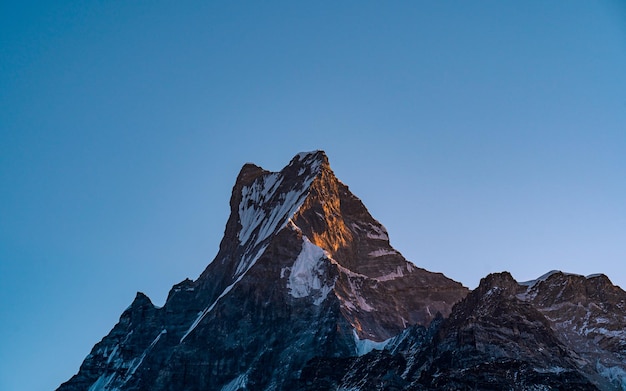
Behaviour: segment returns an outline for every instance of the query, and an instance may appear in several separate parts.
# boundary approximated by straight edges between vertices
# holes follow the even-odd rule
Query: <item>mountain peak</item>
[[[186,280],[173,286],[162,309],[149,305],[148,297],[138,296],[139,310],[126,313],[111,333],[96,346],[83,371],[71,383],[78,386],[67,390],[88,389],[292,389],[302,368],[313,356],[346,357],[364,352],[364,347],[384,346],[383,342],[415,324],[428,325],[436,316],[449,315],[453,305],[467,294],[467,288],[441,274],[424,270],[407,261],[390,243],[387,231],[369,212],[360,200],[335,176],[324,151],[298,153],[281,171],[271,172],[249,162],[243,166],[233,187],[230,201],[231,211],[217,255],[196,281]]]
[[[524,290],[524,289],[513,277],[509,272],[505,271],[504,272],[492,273],[481,279],[480,283],[474,292],[482,294],[486,292],[506,292],[506,294],[516,294]]]
[[[236,185],[249,185],[260,176],[266,174],[282,174],[285,176],[289,176],[300,177],[304,174],[315,174],[319,172],[321,168],[330,168],[328,158],[325,152],[321,150],[306,152],[301,152],[295,155],[291,160],[288,165],[279,172],[271,172],[262,168],[254,163],[250,162],[244,164],[237,178]],[[295,176],[294,176],[294,170],[297,174]]]
[[[256,178],[268,172],[261,167],[260,167],[252,163],[246,163],[241,169],[236,181],[236,184],[247,185],[253,182]]]
[[[391,246],[387,230],[333,173],[323,150],[297,154],[282,170],[273,173],[251,163],[243,165],[231,194],[231,212],[217,256],[196,281],[185,280],[173,286],[163,307],[156,307],[140,292],[108,335],[95,345],[76,375],[58,389],[62,391],[193,390],[364,389],[374,384],[391,389],[553,389],[626,389],[626,370],[623,353],[626,342],[626,293],[601,274],[587,277],[554,271],[528,283],[517,283],[507,271],[486,276],[473,292],[442,275],[416,267]]]
[[[303,162],[308,160],[311,159],[315,160],[318,159],[328,160],[326,153],[322,150],[313,150],[311,151],[305,151],[297,153],[292,159],[291,162],[295,161],[299,161]]]
[[[301,152],[295,155],[291,162],[298,161],[304,163],[308,162],[312,163],[317,161],[328,164],[328,158],[324,150],[319,150],[313,150],[315,151]]]
[[[325,152],[317,151],[298,153],[280,172],[270,172],[251,164],[245,165],[233,190],[231,201],[231,212],[222,249],[216,259],[228,264],[222,274],[231,277],[221,284],[224,290],[241,279],[272,247],[273,238],[286,229],[282,236],[294,235],[294,244],[299,252],[292,255],[297,261],[281,267],[281,278],[285,276],[290,295],[302,300],[307,292],[318,305],[332,291],[340,301],[343,312],[360,337],[380,341],[400,331],[409,324],[428,324],[438,313],[449,314],[452,305],[467,293],[467,289],[439,273],[431,273],[412,264],[390,245],[387,230],[369,212],[360,200],[334,175]],[[406,303],[395,308],[393,314],[383,310],[398,284],[415,286],[417,290],[410,300],[412,304]],[[214,280],[215,272],[211,266],[202,276]],[[320,276],[322,268],[332,275]],[[433,293],[432,286],[438,286]]]
[[[379,341],[401,330],[409,324],[420,323],[428,324],[438,313],[449,314],[452,305],[467,293],[467,289],[439,273],[431,273],[412,264],[390,245],[387,230],[369,212],[363,204],[334,174],[324,151],[318,150],[296,154],[280,172],[271,172],[251,163],[244,164],[231,195],[231,213],[215,263],[222,265],[219,269],[212,263],[200,277],[200,284],[210,281],[215,294],[230,289],[244,277],[269,250],[275,237],[286,228],[282,236],[295,234],[294,243],[302,254],[292,254],[300,261],[282,267],[281,276],[285,276],[292,295],[301,299],[304,292],[309,292],[317,303],[332,290],[339,299],[346,315],[357,330],[357,335]],[[373,298],[388,295],[384,291],[399,283],[427,287],[438,286],[436,294],[427,289],[413,298],[413,309],[383,315],[385,322],[378,321],[386,300]],[[328,264],[324,269],[335,277],[315,276],[320,266],[320,257]],[[299,280],[308,284],[295,288]],[[368,301],[362,295],[373,297]],[[311,254],[319,255],[312,259]]]

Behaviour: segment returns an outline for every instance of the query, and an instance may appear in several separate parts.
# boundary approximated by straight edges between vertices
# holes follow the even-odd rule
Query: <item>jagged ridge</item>
[[[413,324],[428,324],[438,313],[448,315],[453,304],[467,294],[467,289],[440,274],[427,272],[408,262],[390,246],[386,230],[334,175],[323,151],[298,154],[281,172],[273,173],[247,163],[240,172],[231,197],[231,211],[218,254],[196,281],[186,280],[173,287],[163,308],[157,309],[143,296],[139,296],[107,337],[94,347],[77,375],[61,386],[60,390],[90,389],[95,390],[122,389],[236,389],[241,386],[256,389],[283,389],[297,383],[300,371],[313,356],[347,357],[383,346],[383,341]]]
[[[281,172],[270,172],[250,163],[241,168],[230,201],[231,211],[218,254],[196,281],[185,280],[173,287],[163,308],[156,308],[145,295],[139,293],[113,330],[96,346],[82,364],[79,373],[58,389],[63,390],[180,390],[297,389],[308,390],[347,389],[417,389],[626,390],[626,293],[603,275],[581,276],[554,271],[530,282],[518,283],[507,272],[488,275],[472,293],[439,273],[430,273],[406,261],[390,244],[387,231],[334,174],[323,151],[299,154]]]
[[[471,390],[475,389],[488,390],[621,390],[626,389],[626,366],[624,358],[626,342],[624,330],[626,292],[614,286],[605,275],[583,276],[553,271],[531,282],[518,283],[507,272],[492,274],[483,279],[478,287],[455,306],[449,318],[437,320],[427,329],[422,326],[413,326],[392,340],[382,352],[374,351],[363,357],[346,359],[340,362],[332,359],[320,358],[310,362],[303,371],[308,378],[299,385],[301,390],[344,389],[370,390],[378,387],[401,390]]]

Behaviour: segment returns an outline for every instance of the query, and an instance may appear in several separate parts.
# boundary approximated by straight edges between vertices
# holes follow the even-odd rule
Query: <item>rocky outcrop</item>
[[[231,212],[217,256],[196,281],[186,280],[174,286],[163,308],[155,308],[144,295],[139,295],[110,333],[96,345],[75,376],[58,390],[184,390],[291,389],[299,384],[301,371],[309,360],[317,356],[340,359],[350,357],[396,335],[412,325],[428,325],[438,315],[449,315],[453,305],[467,294],[467,289],[442,275],[418,268],[390,246],[386,229],[371,216],[365,207],[333,173],[324,152],[317,151],[297,155],[281,172],[270,172],[249,163],[243,167],[234,186],[230,202]]]
[[[321,390],[319,384],[328,385],[332,389],[455,390],[626,390],[624,378],[626,371],[623,328],[619,324],[625,319],[623,311],[626,292],[611,284],[607,277],[602,275],[586,277],[553,271],[535,281],[519,284],[508,272],[488,275],[476,289],[456,305],[448,318],[436,320],[427,328],[416,324],[390,341],[382,351],[373,351],[364,356],[338,361],[320,358],[310,361],[304,369],[300,390]]]
[[[597,383],[602,385],[606,382],[617,389],[626,389],[626,293],[620,288],[612,284],[608,277],[602,274],[584,276],[557,271],[553,271],[534,281],[526,283],[527,289],[520,297],[534,306],[545,316],[551,327],[559,336],[561,341],[570,349],[575,351],[585,362],[588,368],[587,372],[593,377],[601,375]]]
[[[432,343],[431,364],[420,374],[419,382],[435,388],[446,389],[531,389],[539,386],[549,389],[590,390],[595,387],[580,371],[581,362],[577,354],[560,341],[559,336],[551,329],[549,321],[530,303],[516,297],[524,289],[507,273],[491,274],[482,280],[480,286],[456,306],[452,314],[442,325]]]
[[[603,275],[581,276],[553,271],[533,281],[519,283],[507,272],[491,274],[472,292],[441,274],[429,272],[410,263],[390,245],[387,230],[371,216],[360,200],[335,176],[323,151],[298,154],[281,172],[270,172],[252,164],[244,165],[232,190],[231,210],[217,256],[194,282],[188,279],[172,287],[164,307],[157,308],[140,292],[109,334],[96,344],[76,375],[58,388],[62,391],[135,390],[168,391],[247,390],[626,390],[626,293]]]

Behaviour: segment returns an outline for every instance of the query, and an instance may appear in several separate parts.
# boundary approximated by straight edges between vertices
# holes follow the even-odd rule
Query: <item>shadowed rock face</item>
[[[245,164],[236,180],[230,201],[231,211],[217,255],[196,281],[186,280],[173,286],[163,307],[157,308],[140,292],[109,334],[94,347],[76,374],[58,390],[186,390],[335,390],[626,390],[626,293],[602,275],[586,277],[553,271],[532,282],[518,283],[507,272],[487,275],[469,295],[468,290],[445,276],[416,267],[390,246],[387,230],[371,216],[363,204],[334,175],[323,151],[298,154],[281,172],[270,172],[252,164]]]
[[[593,385],[580,371],[579,357],[563,343],[551,328],[549,322],[538,309],[516,296],[524,290],[508,273],[491,274],[482,280],[480,286],[457,305],[449,318],[444,321],[433,341],[432,355],[433,361],[429,369],[420,374],[420,381],[431,386],[468,387],[474,385],[480,389],[501,389],[509,384],[522,389],[538,385],[554,388],[581,389],[594,389]]]
[[[299,389],[312,390],[341,388],[356,389],[440,390],[626,390],[626,371],[624,326],[626,292],[611,284],[607,277],[602,275],[587,277],[555,272],[529,283],[519,284],[506,272],[487,276],[476,289],[456,305],[448,318],[435,320],[429,327],[413,326],[389,342],[383,351],[374,351],[362,357],[341,360],[318,358],[307,363]],[[320,383],[329,388],[319,388]]]
[[[548,320],[551,327],[567,347],[574,351],[584,360],[587,372],[599,374],[602,378],[597,382],[602,385],[606,379],[617,389],[626,389],[626,292],[611,283],[607,276],[600,274],[587,277],[561,272],[553,272],[529,285],[526,291],[519,297],[535,306]]]
[[[439,273],[431,273],[408,262],[390,246],[386,229],[371,216],[363,204],[335,177],[323,151],[298,154],[281,172],[272,173],[249,163],[243,167],[234,186],[230,202],[231,212],[217,256],[196,281],[186,280],[172,287],[164,307],[156,308],[145,295],[140,293],[109,334],[96,344],[75,375],[58,390],[185,390],[290,389],[299,384],[302,370],[313,357],[347,359],[365,346],[388,339],[414,325],[428,326],[436,316],[448,316],[454,304],[467,295],[467,289]]]

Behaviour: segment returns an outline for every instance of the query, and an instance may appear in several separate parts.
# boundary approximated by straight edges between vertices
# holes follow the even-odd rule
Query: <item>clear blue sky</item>
[[[584,274],[603,272],[623,288],[626,284],[626,4],[620,1],[435,1],[256,2],[158,1],[120,2],[0,2],[0,390],[50,391],[74,374],[92,346],[111,329],[138,290],[162,304],[171,285],[187,277],[196,278],[217,251],[227,217],[230,191],[240,167],[247,161],[278,171],[299,151],[326,149],[333,169],[389,230],[392,244],[417,265],[442,272],[472,288],[489,272],[508,270],[521,282],[555,269]]]

